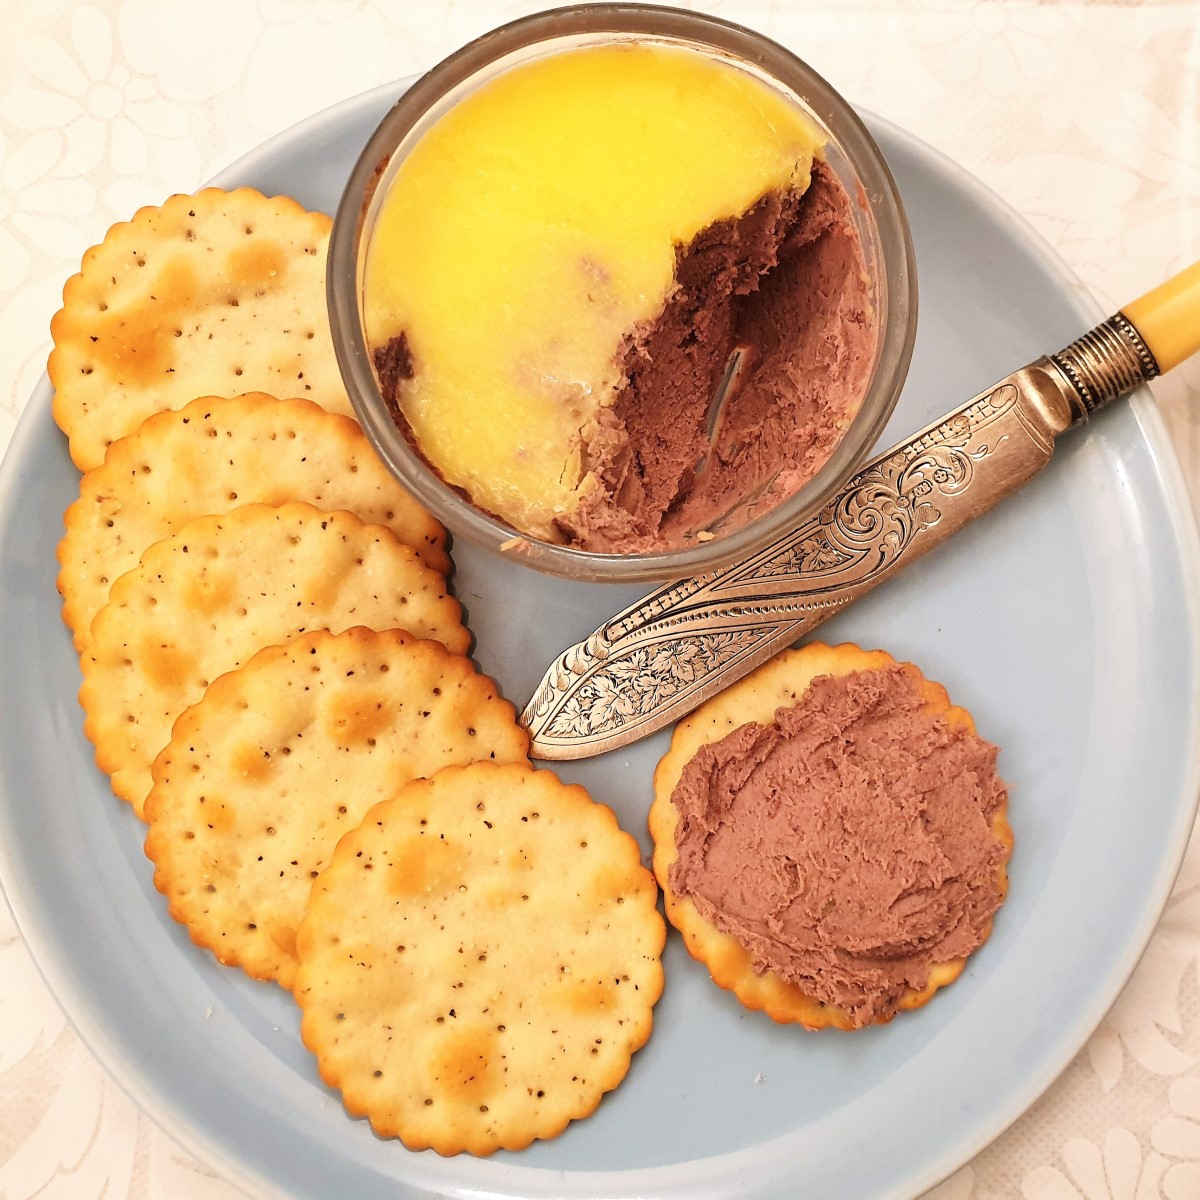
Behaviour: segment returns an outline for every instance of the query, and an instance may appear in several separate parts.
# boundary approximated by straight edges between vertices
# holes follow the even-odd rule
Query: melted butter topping
[[[773,189],[807,189],[819,137],[797,106],[736,66],[682,48],[638,44],[577,49],[514,68],[466,97],[429,130],[402,164],[384,201],[368,249],[365,280],[367,339],[373,350],[404,334],[414,373],[400,390],[399,403],[422,452],[448,482],[465,488],[476,502],[534,536],[556,538],[554,518],[573,511],[596,480],[585,472],[581,447],[622,382],[619,353],[634,328],[657,317],[673,287],[676,251],[711,223],[740,214]]]

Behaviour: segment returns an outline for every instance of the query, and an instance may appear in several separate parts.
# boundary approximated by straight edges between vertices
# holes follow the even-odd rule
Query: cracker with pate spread
[[[1012,836],[1007,820],[1007,791],[995,772],[996,748],[977,736],[970,713],[951,704],[943,688],[882,652],[812,644],[784,653],[701,707],[675,729],[671,749],[658,766],[650,818],[656,876],[664,891],[668,918],[680,929],[689,952],[707,965],[715,982],[776,1021],[848,1029],[889,1021],[899,1011],[918,1007],[959,976],[969,955],[985,941],[1006,891]]]

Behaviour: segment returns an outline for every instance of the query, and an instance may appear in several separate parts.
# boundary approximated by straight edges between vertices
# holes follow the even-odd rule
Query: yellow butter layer
[[[373,349],[404,333],[415,371],[398,398],[420,448],[447,480],[527,534],[554,538],[554,517],[573,510],[595,479],[585,475],[580,446],[621,384],[620,352],[627,334],[659,314],[673,284],[676,249],[713,222],[741,214],[770,190],[807,187],[819,136],[794,103],[745,71],[696,51],[650,43],[572,49],[513,69],[473,92],[434,124],[403,162],[384,200],[368,248],[365,279],[366,334]]]

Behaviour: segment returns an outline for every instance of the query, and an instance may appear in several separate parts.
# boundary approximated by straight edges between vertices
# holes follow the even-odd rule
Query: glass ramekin
[[[758,33],[713,17],[672,8],[639,4],[584,4],[543,12],[500,27],[453,53],[413,84],[382,120],[356,162],[337,210],[330,245],[327,292],[335,351],[350,398],[365,433],[396,478],[457,536],[546,572],[576,580],[622,582],[678,579],[718,568],[749,556],[814,514],[864,462],[893,409],[907,373],[915,335],[917,300],[915,265],[907,219],[893,179],[878,146],[850,105],[820,76],[790,52]],[[794,101],[828,140],[823,154],[849,194],[871,285],[869,300],[876,318],[876,345],[868,384],[861,406],[826,463],[802,489],[744,524],[680,548],[643,553],[597,553],[533,538],[478,507],[429,467],[396,425],[381,394],[363,330],[363,283],[366,252],[377,210],[403,158],[433,123],[468,93],[512,67],[565,50],[617,42],[644,42],[696,49],[732,63],[768,83]]]

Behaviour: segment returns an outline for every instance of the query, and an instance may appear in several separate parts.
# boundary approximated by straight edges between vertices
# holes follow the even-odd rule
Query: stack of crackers
[[[527,761],[528,741],[512,707],[466,657],[472,639],[447,585],[446,531],[393,481],[352,418],[334,358],[323,298],[329,218],[249,189],[206,190],[139,213],[87,254],[52,325],[54,414],[83,476],[59,549],[64,616],[81,659],[86,732],[115,791],[148,825],[145,847],[173,916],[221,962],[291,990],[303,1010],[302,1036],[349,1110],[411,1147],[484,1154],[557,1134],[625,1077],[632,1053],[646,1041],[662,983],[663,928],[654,881],[610,810]]]

